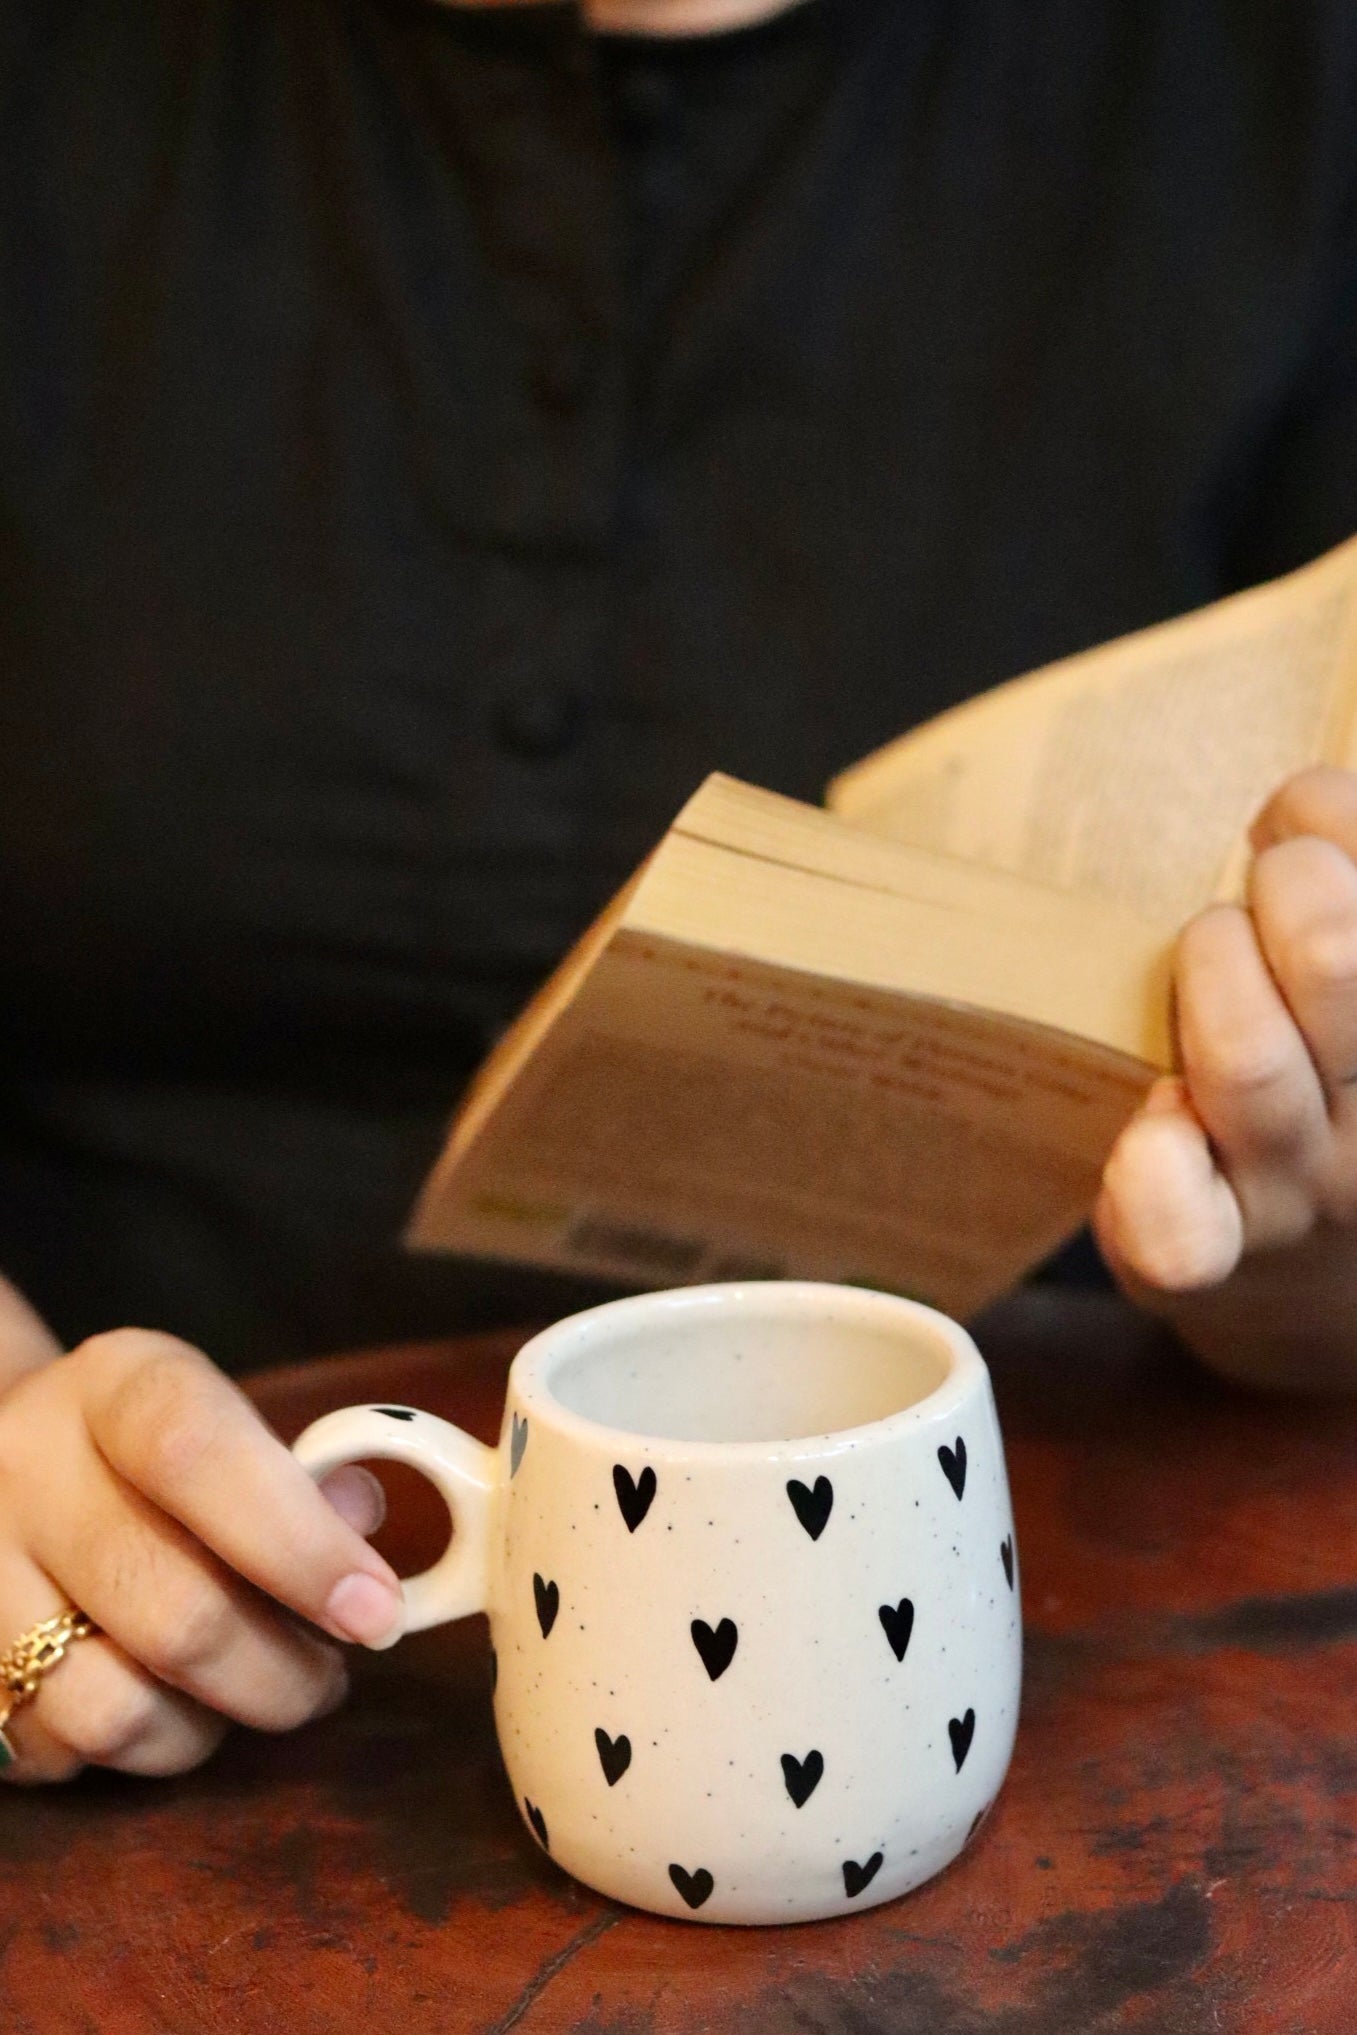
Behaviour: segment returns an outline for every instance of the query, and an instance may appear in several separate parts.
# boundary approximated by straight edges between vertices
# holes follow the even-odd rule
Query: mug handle
[[[492,1498],[498,1484],[498,1454],[438,1417],[406,1407],[372,1406],[345,1407],[324,1415],[305,1430],[292,1446],[295,1457],[318,1480],[341,1466],[360,1460],[391,1460],[410,1465],[429,1479],[444,1498],[452,1517],[453,1535],[444,1553],[431,1567],[402,1583],[408,1633],[487,1609],[489,1537]]]

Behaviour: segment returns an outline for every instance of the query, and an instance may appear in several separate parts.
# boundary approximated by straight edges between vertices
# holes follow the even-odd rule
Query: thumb
[[[1165,1075],[1156,1081],[1138,1112],[1123,1129],[1107,1161],[1093,1215],[1094,1233],[1112,1272],[1133,1296],[1140,1285],[1162,1292],[1184,1292],[1220,1283],[1235,1269],[1243,1249],[1244,1225],[1237,1197],[1216,1163],[1208,1135],[1191,1107],[1181,1079]]]

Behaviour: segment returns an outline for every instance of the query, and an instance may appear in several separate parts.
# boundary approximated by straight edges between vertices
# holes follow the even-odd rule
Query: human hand
[[[1174,987],[1181,1074],[1160,1079],[1109,1157],[1093,1220],[1099,1243],[1113,1270],[1133,1292],[1190,1293],[1225,1282],[1245,1257],[1294,1245],[1326,1229],[1357,1252],[1357,775],[1319,766],[1290,778],[1268,802],[1250,830],[1254,852],[1246,906],[1213,905],[1186,925],[1175,954]]]
[[[381,1489],[363,1469],[342,1469],[318,1488],[236,1388],[199,1352],[166,1335],[125,1329],[93,1338],[66,1356],[14,1365],[15,1378],[0,1397],[0,1647],[74,1602],[97,1624],[99,1634],[76,1643],[7,1728],[19,1757],[8,1776],[23,1781],[65,1780],[89,1762],[147,1775],[185,1771],[209,1756],[233,1720],[271,1731],[287,1730],[338,1706],[347,1688],[341,1652],[321,1634],[380,1647],[398,1636],[404,1621],[398,1581],[362,1536],[381,1523]]]

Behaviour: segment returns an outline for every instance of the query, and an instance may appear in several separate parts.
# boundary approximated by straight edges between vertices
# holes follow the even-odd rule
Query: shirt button
[[[493,713],[493,730],[502,748],[526,759],[547,760],[563,754],[580,736],[585,716],[583,700],[571,690],[542,687],[528,687],[499,701]]]

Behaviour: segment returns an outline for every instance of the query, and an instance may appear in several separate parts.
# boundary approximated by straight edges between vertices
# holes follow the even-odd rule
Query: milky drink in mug
[[[405,1585],[410,1631],[485,1608],[495,1653],[497,1733],[516,1800],[533,1837],[559,1864],[602,1893],[663,1914],[718,1922],[783,1923],[852,1912],[907,1892],[958,1855],[996,1795],[1010,1758],[1019,1702],[1021,1631],[1012,1520],[1000,1437],[987,1372],[969,1336],[947,1317],[899,1297],[824,1284],[767,1282],[690,1288],[617,1301],[562,1321],[531,1340],[513,1362],[500,1446],[490,1450],[434,1416],[403,1407],[351,1407],[323,1417],[295,1445],[316,1476],[354,1459],[392,1458],[421,1468],[447,1498],[456,1531],[440,1562]]]

